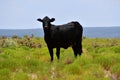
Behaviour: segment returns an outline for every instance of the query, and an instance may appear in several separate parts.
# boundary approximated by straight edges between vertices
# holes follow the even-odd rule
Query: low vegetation
[[[74,56],[73,52],[71,48],[66,49],[61,49],[60,60],[58,61],[55,54],[54,55],[55,60],[51,63],[50,60],[49,51],[48,53],[47,47],[45,43],[43,38],[36,38],[33,36],[24,36],[23,38],[19,38],[19,37],[15,35],[11,38],[8,38],[4,36],[0,38],[0,80],[120,80],[120,39],[114,38],[115,39],[91,38],[84,38],[83,41],[83,53],[80,57],[74,58]]]

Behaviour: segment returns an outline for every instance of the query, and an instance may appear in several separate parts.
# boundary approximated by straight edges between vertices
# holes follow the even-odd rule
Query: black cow
[[[56,20],[54,19],[56,18],[51,18],[50,20],[50,18],[46,16],[47,17],[45,17],[42,19],[36,19],[41,22],[42,22],[44,31],[44,37],[45,41],[47,44],[48,49],[51,57],[51,61],[53,61],[53,48],[56,48],[56,53],[58,60],[60,56],[59,57],[60,53],[60,48],[64,48],[66,49],[70,46],[72,46],[72,48],[74,52],[75,58],[77,55],[77,54],[81,55],[82,51],[82,37],[83,29],[81,25],[77,22],[72,22],[62,25],[54,25],[50,23]]]

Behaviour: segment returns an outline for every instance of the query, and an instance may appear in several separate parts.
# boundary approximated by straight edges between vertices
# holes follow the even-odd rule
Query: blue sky
[[[1,0],[0,3],[0,29],[22,29],[37,28],[41,28],[42,23],[37,22],[36,18],[42,18],[45,16],[49,16],[50,18],[54,17],[56,20],[52,23],[57,25],[67,23],[71,21],[79,21],[83,26],[84,27],[93,27],[116,26],[120,26],[120,0]]]

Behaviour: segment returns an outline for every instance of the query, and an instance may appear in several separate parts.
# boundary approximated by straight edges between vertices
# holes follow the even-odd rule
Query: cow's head
[[[43,28],[46,29],[50,28],[51,24],[51,22],[55,21],[55,18],[51,18],[50,20],[50,18],[46,16],[47,17],[45,17],[42,19],[38,18],[40,19],[36,19],[39,21],[43,23]]]

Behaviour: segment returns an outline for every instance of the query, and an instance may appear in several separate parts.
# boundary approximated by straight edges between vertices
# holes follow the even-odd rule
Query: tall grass
[[[119,66],[120,58],[120,39],[95,39],[87,38],[83,39],[83,53],[82,55],[75,58],[73,52],[71,48],[66,49],[61,49],[60,60],[57,60],[56,55],[55,53],[54,56],[54,62],[52,63],[50,62],[50,58],[49,53],[47,49],[47,47],[43,39],[44,38],[37,38],[26,36],[22,38],[16,37],[16,35],[12,37],[14,38],[0,38],[0,80],[112,80],[119,80],[120,78],[120,64]],[[31,43],[33,43],[36,45],[37,45],[37,47],[33,47],[33,44],[31,46]],[[38,46],[39,44],[42,46]]]

